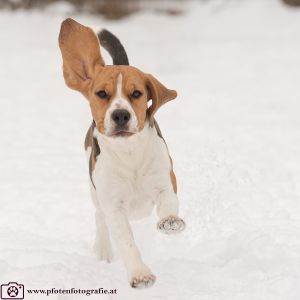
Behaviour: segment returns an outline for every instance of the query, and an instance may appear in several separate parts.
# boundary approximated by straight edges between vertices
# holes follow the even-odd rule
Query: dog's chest
[[[154,205],[156,204],[159,193],[164,190],[167,189],[170,184],[169,169],[169,161],[160,157],[156,157],[146,163],[134,172],[130,180],[130,185],[131,189],[128,193],[128,198],[124,201],[124,205],[128,210],[128,214],[133,218],[138,218],[146,216],[150,214],[152,210]]]
[[[93,175],[97,189],[100,189],[99,199],[107,205],[122,207],[127,213],[129,217],[134,219],[141,218],[150,214],[160,192],[170,186],[170,160],[166,146],[161,138],[157,135],[156,131],[150,131],[146,137],[136,141],[131,141],[132,145],[119,144],[107,147],[107,145],[101,145],[101,153],[97,160],[95,171]],[[119,151],[115,148],[119,146]]]
[[[153,175],[156,173],[154,169],[152,175],[150,169],[145,171],[143,169],[137,170],[132,174],[127,176],[127,181],[121,193],[126,196],[120,202],[121,206],[126,210],[128,216],[133,219],[136,219],[144,217],[150,214],[155,204],[160,188],[160,183],[157,177]]]

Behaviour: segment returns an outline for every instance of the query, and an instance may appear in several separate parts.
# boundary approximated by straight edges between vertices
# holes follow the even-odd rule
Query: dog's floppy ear
[[[62,22],[59,37],[59,46],[61,50],[63,61],[63,72],[66,84],[71,88],[84,93],[94,75],[95,64],[99,64],[104,66],[104,62],[100,54],[100,45],[97,37],[93,30],[88,27],[82,25],[72,19],[69,18]]]
[[[152,99],[152,103],[148,110],[150,122],[150,126],[153,127],[154,125],[154,115],[155,113],[159,108],[161,106],[167,102],[176,98],[177,97],[177,93],[175,90],[171,90],[167,88],[151,75],[150,74],[146,74],[146,85],[148,89],[149,94],[148,99]]]

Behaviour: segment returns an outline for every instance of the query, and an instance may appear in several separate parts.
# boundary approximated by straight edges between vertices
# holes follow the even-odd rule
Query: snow
[[[140,13],[122,21],[112,22],[93,16],[75,14],[68,5],[57,5],[45,11],[18,12],[0,11],[0,83],[0,150],[0,283],[16,281],[25,285],[25,289],[70,288],[117,288],[117,295],[89,296],[93,299],[221,300],[298,300],[300,292],[300,107],[300,42],[299,38],[300,10],[286,8],[277,1],[260,0],[246,1],[214,1],[207,3],[191,3],[183,15],[172,17],[150,13]],[[97,261],[92,249],[95,232],[93,205],[89,194],[87,166],[83,148],[84,135],[91,121],[88,105],[81,95],[64,86],[61,69],[61,60],[57,39],[60,23],[69,14],[82,23],[103,26],[115,33],[125,45],[132,65],[153,74],[169,87],[178,90],[179,98],[160,109],[157,117],[173,158],[179,185],[180,211],[187,224],[186,231],[179,236],[164,236],[155,230],[156,216],[132,223],[136,241],[146,262],[157,276],[157,282],[152,288],[141,291],[132,290],[128,285],[124,268],[118,254],[111,264]],[[50,299],[82,299],[86,296],[50,295]],[[41,295],[25,295],[25,299],[43,299]]]

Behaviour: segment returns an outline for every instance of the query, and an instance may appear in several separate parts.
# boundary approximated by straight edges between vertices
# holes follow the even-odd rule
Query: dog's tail
[[[113,60],[113,64],[116,65],[129,65],[129,61],[125,50],[123,46],[117,37],[107,30],[103,29],[98,33],[98,37],[100,41],[101,46],[103,46],[109,53]]]

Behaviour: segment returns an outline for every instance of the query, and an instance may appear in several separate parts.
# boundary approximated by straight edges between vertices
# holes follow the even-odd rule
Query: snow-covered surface
[[[138,291],[129,288],[119,255],[110,265],[97,261],[92,251],[95,232],[93,206],[89,196],[88,171],[83,149],[83,138],[91,120],[88,105],[81,95],[66,88],[62,78],[61,61],[57,40],[60,23],[67,15],[68,6],[56,6],[44,12],[16,12],[0,11],[0,105],[0,282],[17,281],[27,288],[118,288],[117,296],[89,296],[94,299],[219,300],[298,300],[300,296],[300,60],[300,11],[286,8],[277,1],[260,0],[232,1],[213,1],[208,4],[193,4],[185,14],[175,18],[145,13],[115,23],[91,16],[72,15],[83,23],[103,26],[117,34],[127,49],[131,64],[155,75],[169,87],[177,89],[180,97],[160,110],[157,117],[172,154],[178,179],[181,214],[186,220],[187,228],[183,234],[176,236],[164,236],[155,229],[156,216],[133,223],[135,238],[146,262],[157,276],[157,282],[151,289]],[[50,299],[84,299],[85,297],[51,295]],[[46,296],[28,296],[24,299],[42,299]]]

